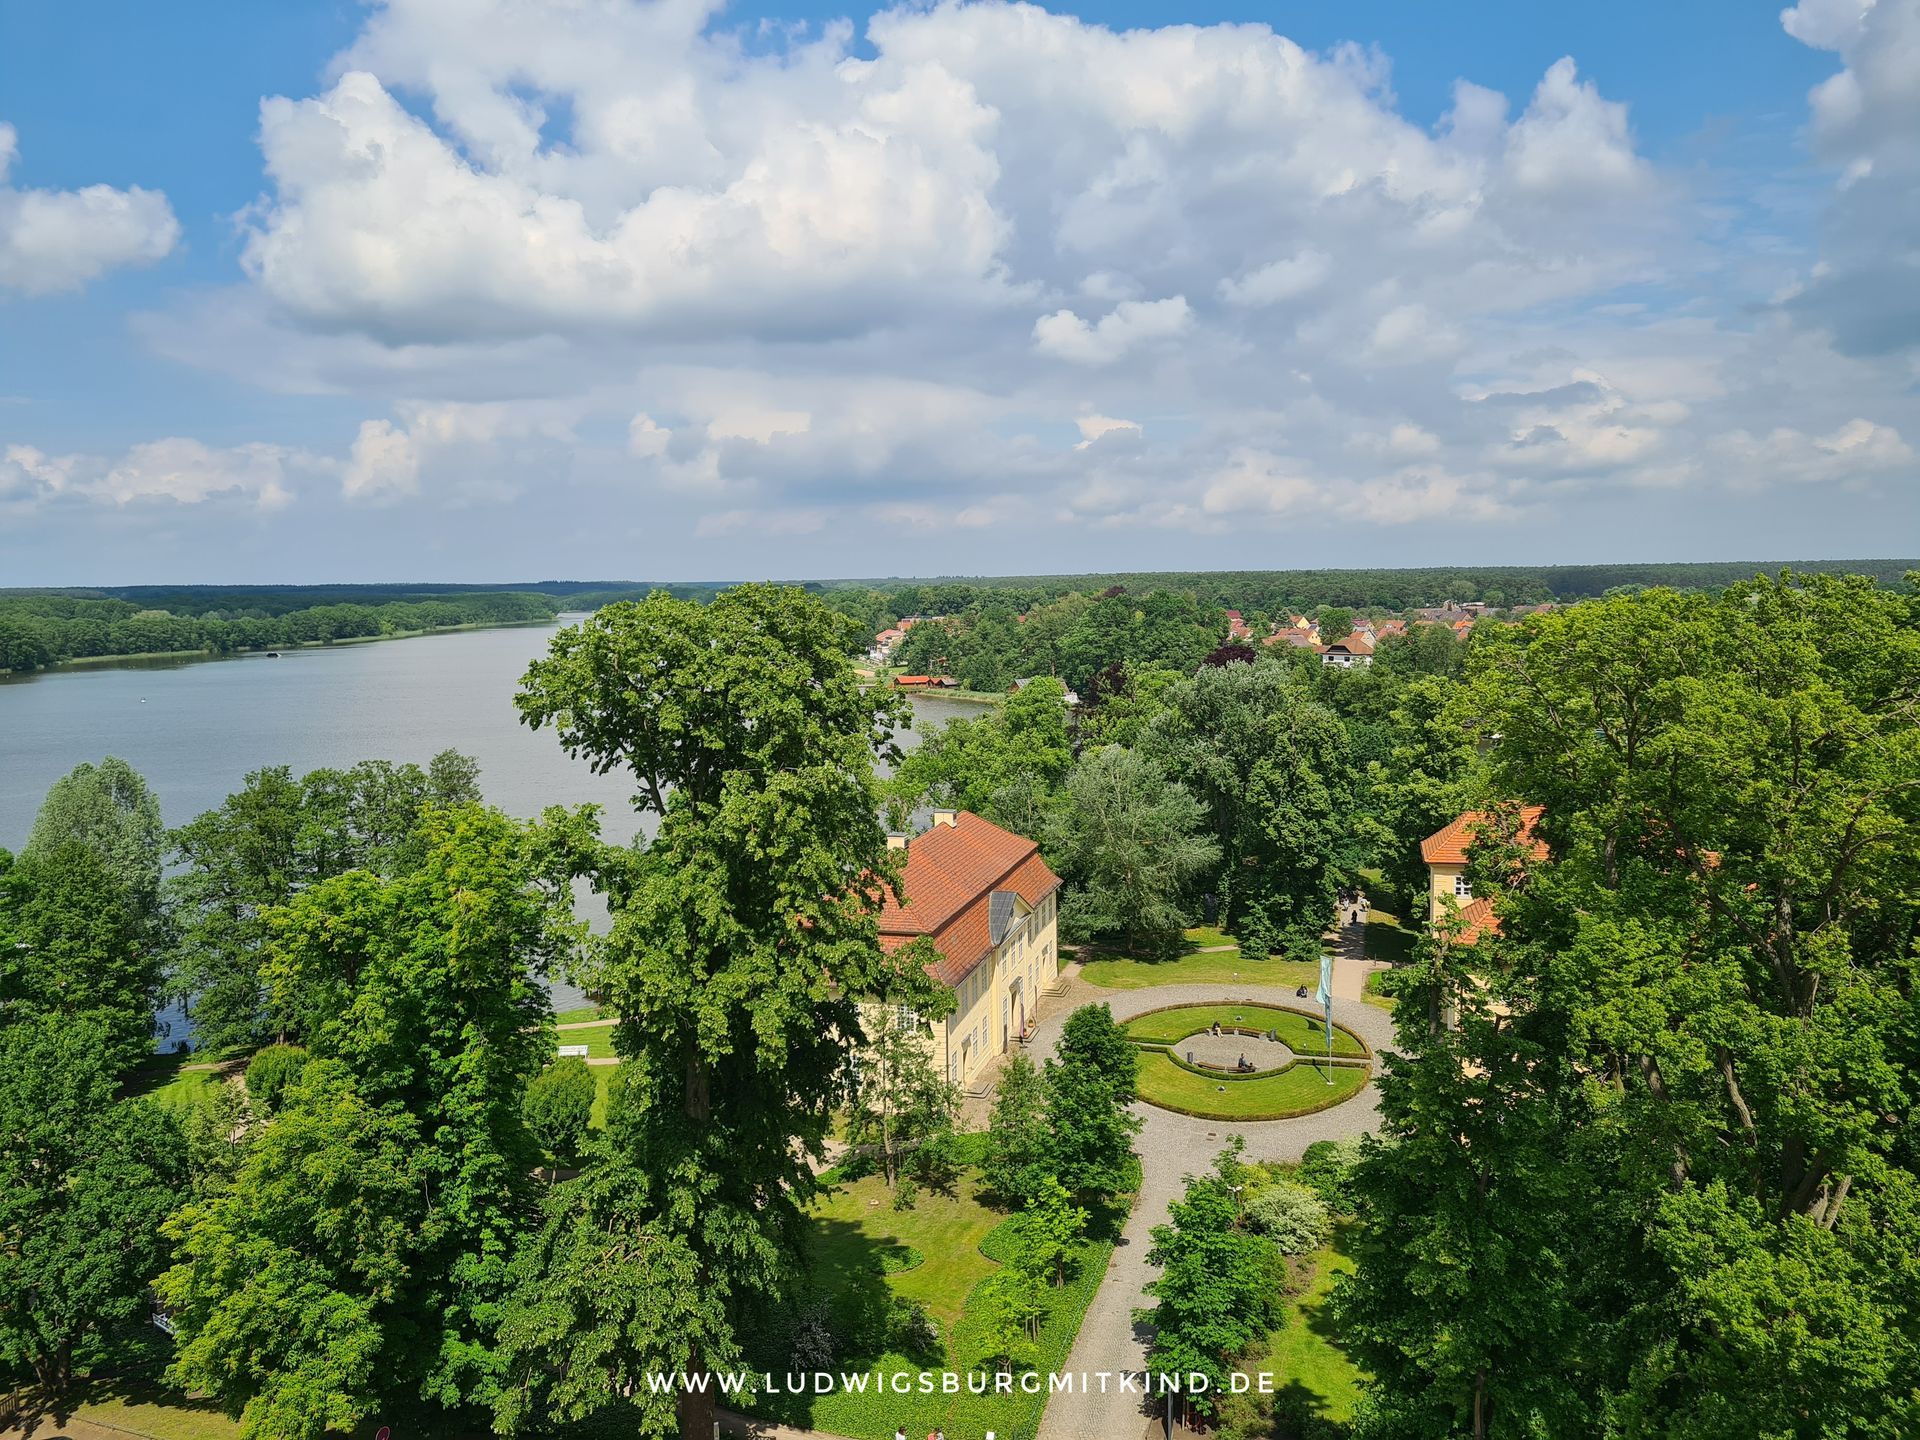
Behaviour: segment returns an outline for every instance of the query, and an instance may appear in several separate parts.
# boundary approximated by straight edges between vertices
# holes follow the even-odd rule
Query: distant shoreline
[[[464,623],[419,630],[399,631],[379,635],[344,637],[338,639],[290,642],[268,647],[251,647],[224,652],[202,648],[187,650],[74,657],[54,664],[23,671],[0,669],[0,682],[18,682],[78,669],[137,668],[149,662],[191,663],[221,661],[304,649],[325,649],[493,629],[551,626],[562,623],[560,616],[543,619]]]

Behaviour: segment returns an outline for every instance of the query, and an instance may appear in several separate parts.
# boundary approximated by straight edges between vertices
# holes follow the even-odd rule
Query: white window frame
[[[1473,895],[1470,883],[1466,875],[1462,873],[1454,876],[1453,892],[1456,899],[1471,900]]]

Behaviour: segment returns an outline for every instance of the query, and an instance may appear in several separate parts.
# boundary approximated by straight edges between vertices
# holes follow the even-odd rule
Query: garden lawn
[[[1185,1006],[1137,1017],[1124,1025],[1133,1041],[1169,1046],[1188,1036],[1210,1028],[1212,1024],[1276,1031],[1279,1039],[1304,1058],[1326,1053],[1326,1030],[1321,1020],[1295,1011],[1268,1006],[1228,1003]],[[1361,1057],[1367,1053],[1359,1039],[1337,1024],[1333,1028],[1333,1053],[1337,1056]]]
[[[1308,1412],[1341,1424],[1350,1420],[1365,1376],[1336,1344],[1327,1306],[1335,1276],[1354,1270],[1354,1261],[1343,1251],[1344,1235],[1337,1233],[1332,1243],[1313,1253],[1313,1275],[1306,1289],[1288,1301],[1282,1325],[1271,1337],[1268,1357],[1241,1367],[1251,1374],[1272,1373],[1276,1390],[1301,1397]]]
[[[1148,988],[1162,985],[1212,983],[1232,984],[1245,983],[1286,986],[1318,984],[1319,964],[1275,959],[1260,960],[1244,958],[1238,950],[1193,953],[1167,960],[1149,961],[1121,958],[1100,958],[1083,962],[1082,978],[1097,987],[1120,990]]]
[[[979,1355],[979,1318],[969,1304],[979,1283],[996,1270],[997,1230],[1008,1218],[978,1201],[978,1171],[964,1171],[950,1196],[922,1188],[916,1205],[903,1213],[892,1209],[892,1193],[878,1175],[844,1183],[814,1205],[811,1244],[816,1292],[842,1305],[879,1285],[923,1306],[940,1327],[945,1354],[837,1354],[833,1373],[869,1377],[866,1391],[842,1387],[827,1395],[767,1395],[750,1407],[760,1416],[863,1440],[889,1440],[898,1425],[917,1437],[940,1427],[954,1435],[979,1435],[990,1429],[1005,1437],[1033,1435],[1046,1399],[1044,1378],[1038,1395],[974,1395],[965,1391],[966,1377]],[[1039,1338],[1041,1376],[1063,1364],[1084,1312],[1105,1270],[1112,1245],[1102,1239],[1082,1245],[1067,1285],[1045,1290],[1046,1313]],[[960,1394],[941,1393],[938,1374],[949,1369],[960,1373]],[[909,1377],[909,1393],[901,1395],[879,1387],[893,1374]],[[936,1376],[931,1394],[917,1389],[923,1371]]]
[[[612,1058],[615,1054],[612,1044],[615,1021],[609,1020],[602,1024],[558,1032],[556,1038],[559,1046],[587,1046],[589,1058]]]
[[[1364,929],[1364,951],[1366,958],[1401,965],[1410,960],[1415,937],[1413,932],[1403,927],[1397,918],[1380,911],[1370,911]]]
[[[556,1024],[569,1024],[601,1020],[607,1018],[601,1006],[597,1005],[589,1005],[558,1012],[555,1017]]]
[[[1370,1076],[1369,1067],[1357,1065],[1316,1066],[1303,1059],[1278,1075],[1247,1079],[1201,1075],[1177,1066],[1164,1052],[1140,1052],[1138,1090],[1141,1099],[1177,1110],[1220,1119],[1253,1119],[1299,1113],[1347,1099],[1364,1086]]]

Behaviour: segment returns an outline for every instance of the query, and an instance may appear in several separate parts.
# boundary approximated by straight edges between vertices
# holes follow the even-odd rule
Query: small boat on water
[[[276,651],[268,651],[266,654],[266,658],[280,658],[280,652]]]

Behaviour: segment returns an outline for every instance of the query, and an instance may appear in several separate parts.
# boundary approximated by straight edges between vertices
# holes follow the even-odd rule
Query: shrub
[[[1280,1182],[1256,1195],[1246,1206],[1246,1222],[1255,1232],[1273,1240],[1282,1254],[1299,1255],[1314,1249],[1325,1240],[1329,1226],[1328,1208],[1318,1194],[1298,1184]]]
[[[895,1186],[892,1201],[892,1208],[897,1212],[904,1212],[912,1209],[917,1202],[920,1187],[918,1181],[912,1175],[902,1175]]]
[[[270,1114],[278,1105],[284,1093],[298,1078],[310,1057],[303,1047],[276,1043],[263,1048],[252,1057],[245,1070],[245,1083],[249,1098],[263,1114]]]
[[[814,1299],[802,1309],[795,1322],[789,1353],[789,1362],[796,1371],[808,1372],[831,1369],[836,1362],[837,1350],[828,1303],[823,1299]]]
[[[1336,1141],[1318,1141],[1305,1150],[1297,1176],[1298,1182],[1317,1195],[1334,1214],[1351,1214],[1355,1205],[1351,1185],[1352,1174],[1361,1156],[1361,1141],[1358,1136]]]
[[[523,1102],[523,1115],[531,1134],[555,1163],[571,1166],[577,1162],[589,1132],[596,1088],[589,1066],[579,1057],[567,1057],[548,1067],[529,1081]]]

